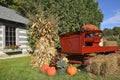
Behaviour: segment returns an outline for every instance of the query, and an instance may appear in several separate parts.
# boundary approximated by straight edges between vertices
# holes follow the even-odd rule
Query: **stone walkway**
[[[0,52],[0,59],[4,59],[15,58],[19,57],[30,56],[30,54],[18,54],[12,55],[8,55],[4,53],[1,54]]]

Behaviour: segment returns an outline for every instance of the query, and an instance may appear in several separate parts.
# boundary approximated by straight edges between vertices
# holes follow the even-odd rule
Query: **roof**
[[[0,19],[8,20],[11,21],[20,23],[24,24],[28,24],[30,22],[29,19],[26,18],[20,15],[14,10],[1,6],[0,7]]]

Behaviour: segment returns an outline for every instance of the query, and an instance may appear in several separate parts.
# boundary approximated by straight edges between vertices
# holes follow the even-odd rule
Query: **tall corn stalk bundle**
[[[55,48],[54,39],[57,39],[58,37],[58,20],[55,16],[51,16],[47,18],[45,18],[43,14],[38,14],[40,15],[36,14],[38,15],[30,15],[30,17],[32,21],[33,22],[31,27],[30,28],[29,33],[31,36],[33,40],[34,38],[35,42],[35,48],[32,58],[31,63],[33,66],[34,67],[40,67],[44,64],[50,64],[50,62],[53,56],[54,57],[57,53],[57,52]]]

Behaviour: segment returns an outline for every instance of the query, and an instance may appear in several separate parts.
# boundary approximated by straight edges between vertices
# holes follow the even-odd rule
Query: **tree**
[[[112,36],[113,34],[113,30],[111,29],[105,28],[103,31],[103,36]]]
[[[32,13],[35,14],[39,13],[41,10],[42,9],[40,3],[39,5],[39,0],[1,0],[0,3],[1,5],[15,10],[22,15],[28,17],[28,14]]]
[[[113,30],[113,34],[116,35],[120,35],[120,27],[114,27]]]
[[[20,5],[24,3],[24,0],[0,0],[0,4],[3,6],[11,8],[18,11],[20,6],[22,6]]]
[[[59,27],[59,34],[68,33],[66,32],[76,31],[80,29],[84,24],[93,24],[97,26],[100,26],[101,21],[102,23],[103,15],[100,10],[98,6],[98,2],[97,2],[94,0],[48,0],[50,1],[46,0],[40,0],[40,4],[41,3],[43,8],[47,15],[48,14],[57,14],[59,17],[60,22]]]

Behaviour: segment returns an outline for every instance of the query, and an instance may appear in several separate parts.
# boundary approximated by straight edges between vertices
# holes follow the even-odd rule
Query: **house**
[[[20,45],[19,48],[20,46],[20,50],[24,51],[28,48],[27,44],[28,42],[26,25],[27,24],[30,22],[28,19],[20,15],[15,11],[11,9],[5,8],[7,7],[0,6],[0,52],[6,52],[6,50],[4,50],[6,46],[16,45]]]

